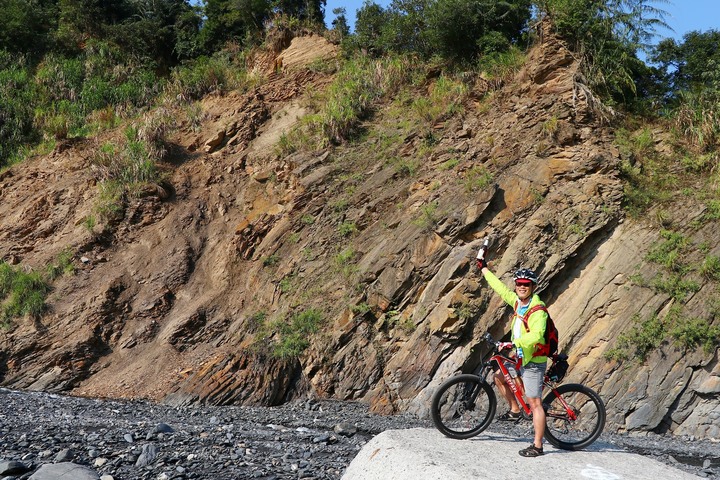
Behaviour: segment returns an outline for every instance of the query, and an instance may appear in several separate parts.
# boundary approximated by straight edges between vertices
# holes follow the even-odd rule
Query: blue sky
[[[681,40],[684,34],[693,30],[706,31],[710,29],[720,30],[720,0],[669,0],[668,2],[658,1],[652,4],[656,7],[668,12],[666,22],[675,32],[663,29],[656,32],[661,36],[656,39],[655,44],[663,38],[672,37]],[[326,22],[329,26],[334,17],[332,13],[333,9],[344,6],[349,24],[353,27],[356,11],[363,5],[363,0],[327,0],[326,7]],[[380,5],[386,8],[392,0],[373,0]]]

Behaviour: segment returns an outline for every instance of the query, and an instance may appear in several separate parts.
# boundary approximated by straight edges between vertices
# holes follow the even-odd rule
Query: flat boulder
[[[29,480],[59,480],[63,479],[82,480],[100,480],[99,476],[95,471],[88,467],[69,462],[60,462],[62,463],[44,464],[38,470],[29,477]]]
[[[534,458],[522,458],[517,452],[531,443],[529,438],[515,438],[492,432],[487,432],[468,440],[452,440],[432,429],[417,428],[404,430],[386,430],[366,443],[344,473],[342,480],[407,480],[430,479],[455,480],[494,480],[500,478],[504,480],[527,480],[530,471],[532,478],[580,479],[601,480],[635,480],[660,479],[687,480],[700,478],[647,457],[631,453],[608,444],[597,442],[584,451],[568,451],[556,449],[546,443],[543,456]]]

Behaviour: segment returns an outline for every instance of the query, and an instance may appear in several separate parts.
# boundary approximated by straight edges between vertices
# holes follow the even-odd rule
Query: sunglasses
[[[532,286],[532,282],[528,280],[518,280],[520,281],[516,281],[515,284],[517,286],[528,287]]]

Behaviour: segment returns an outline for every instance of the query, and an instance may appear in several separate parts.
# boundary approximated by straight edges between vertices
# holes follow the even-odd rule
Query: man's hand
[[[500,351],[513,348],[513,346],[514,346],[512,342],[498,342],[497,346],[498,350],[499,351]]]
[[[477,259],[476,262],[477,268],[480,270],[487,267],[487,262],[483,259]]]

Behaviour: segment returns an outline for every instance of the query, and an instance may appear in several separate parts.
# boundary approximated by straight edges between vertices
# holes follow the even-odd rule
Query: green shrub
[[[682,256],[689,244],[689,240],[680,233],[667,230],[662,230],[660,234],[664,240],[652,248],[646,256],[646,260],[652,262],[660,264],[674,271],[682,271],[684,268],[682,261]]]
[[[351,247],[347,247],[339,252],[333,259],[333,262],[335,271],[340,272],[346,279],[350,279],[358,271],[358,267],[353,262],[355,258],[356,254],[355,250]]]
[[[58,254],[56,261],[47,266],[46,270],[48,279],[53,280],[62,275],[68,275],[74,273],[75,269],[73,262],[72,262],[74,254],[70,248],[66,248]]]
[[[508,80],[518,72],[524,63],[526,58],[524,53],[517,46],[511,46],[508,50],[497,52],[490,52],[480,57],[478,61],[478,69],[483,75],[489,81],[497,84]]]
[[[422,206],[420,209],[420,216],[412,222],[425,230],[432,231],[441,220],[441,216],[438,210],[439,206],[439,202],[432,202]]]
[[[664,321],[656,314],[648,319],[642,321],[639,315],[634,316],[633,320],[635,324],[629,331],[619,335],[616,347],[607,351],[604,356],[609,359],[623,360],[629,358],[633,355],[641,362],[645,361],[649,353],[659,347],[664,340],[667,333]]]
[[[0,65],[0,168],[16,161],[17,152],[25,144],[31,143],[37,140],[37,133],[33,128],[34,110],[33,106],[37,96],[36,88],[29,71],[22,59],[13,59],[13,64],[4,67]]]
[[[280,259],[280,258],[279,254],[276,253],[263,258],[262,261],[264,267],[276,266]]]
[[[706,207],[706,211],[703,217],[708,220],[720,220],[720,201],[716,200],[712,200],[708,202]]]
[[[652,132],[646,128],[636,133],[624,128],[619,128],[616,133],[615,142],[618,146],[623,159],[620,166],[620,171],[626,182],[624,187],[625,193],[625,207],[632,216],[639,217],[650,207],[657,204],[671,199],[674,192],[677,187],[677,176],[672,168],[672,162],[659,156],[655,150]]]
[[[455,168],[460,162],[460,159],[459,159],[455,157],[448,160],[444,162],[440,165],[440,169],[443,170],[451,170]]]
[[[701,346],[704,352],[708,354],[717,348],[720,343],[720,327],[711,325],[706,320],[695,318],[682,319],[675,324],[670,331],[670,335],[678,345],[682,346],[686,350],[693,350]]]
[[[716,281],[720,281],[720,257],[712,255],[708,255],[704,260],[701,267],[700,271],[707,279]]]
[[[493,177],[492,175],[485,166],[475,166],[467,171],[464,181],[465,190],[469,193],[483,190],[491,185],[493,181]]]
[[[680,302],[683,302],[687,297],[687,296],[700,290],[700,285],[694,280],[684,278],[684,273],[672,273],[666,276],[664,275],[659,275],[653,279],[652,285],[656,290],[667,294],[671,297]]]
[[[310,309],[294,314],[288,319],[281,319],[264,324],[261,329],[260,340],[268,342],[272,356],[276,358],[287,359],[297,358],[300,355],[309,347],[311,336],[319,331],[324,321],[323,315],[319,310],[313,309]]]
[[[346,237],[352,235],[358,231],[356,224],[353,222],[346,222],[341,223],[338,227],[338,231],[342,237]]]
[[[33,317],[39,317],[46,309],[45,299],[50,290],[50,286],[46,278],[39,272],[25,272],[0,261],[0,324],[8,325],[13,318],[29,315]]]
[[[429,95],[416,97],[412,104],[412,108],[419,117],[430,124],[434,124],[450,116],[462,111],[462,105],[468,93],[468,89],[465,83],[455,80],[443,75],[436,80],[429,88]]]
[[[691,351],[701,347],[707,353],[711,353],[720,343],[720,328],[703,319],[685,317],[682,312],[682,306],[675,304],[662,319],[656,314],[645,320],[641,320],[639,314],[633,317],[634,325],[626,332],[619,335],[617,345],[605,353],[605,358],[621,361],[631,358],[635,358],[641,362],[646,360],[649,354],[670,339],[687,351]]]

